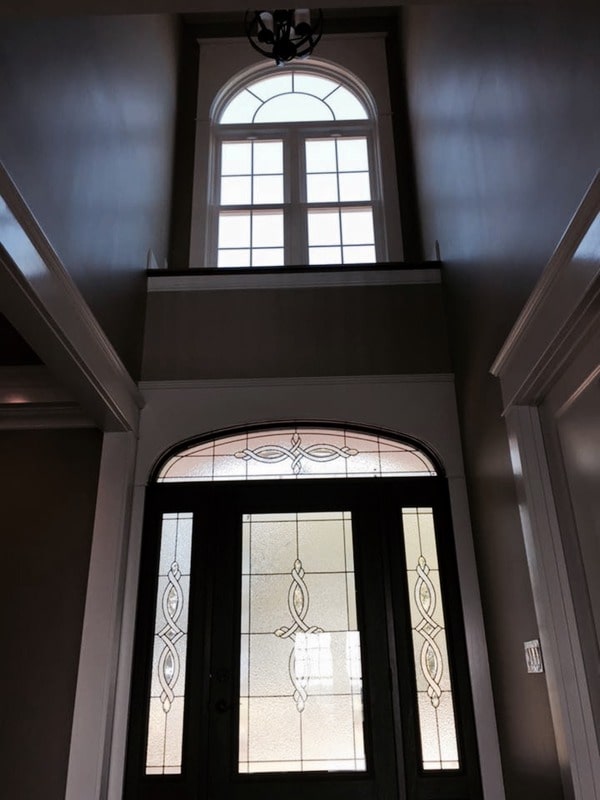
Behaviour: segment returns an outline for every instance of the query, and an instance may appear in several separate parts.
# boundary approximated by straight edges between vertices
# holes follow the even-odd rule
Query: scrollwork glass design
[[[364,749],[360,637],[357,627],[350,512],[245,515],[243,522],[239,755],[239,772],[365,771]]]
[[[274,429],[229,436],[187,448],[168,459],[159,471],[157,482],[244,480],[402,476],[406,477],[435,475],[436,471],[431,459],[415,446],[385,437],[348,430],[303,427]]]
[[[192,513],[170,513],[163,515],[161,535],[160,558],[153,651],[151,690],[146,759],[146,774],[177,774],[181,772],[181,758],[183,735],[183,718],[185,698],[185,671],[192,530]]]
[[[431,508],[404,508],[403,513],[403,523],[416,677],[416,687],[423,770],[451,770],[460,768],[452,691],[437,555],[433,514]]]

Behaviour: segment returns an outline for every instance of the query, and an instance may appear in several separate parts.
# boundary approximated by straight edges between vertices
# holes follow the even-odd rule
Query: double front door
[[[432,477],[422,479],[254,481],[235,483],[161,485],[149,489],[142,563],[126,789],[127,800],[268,800],[272,799],[385,800],[402,797],[475,798],[480,792],[457,586],[444,480]]]

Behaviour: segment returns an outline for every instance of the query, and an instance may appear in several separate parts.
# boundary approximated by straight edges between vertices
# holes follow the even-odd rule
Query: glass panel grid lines
[[[163,482],[322,478],[396,476],[424,476],[436,474],[435,466],[425,454],[414,446],[380,436],[351,431],[321,428],[282,428],[230,436],[187,448],[168,459],[162,467],[156,481]]]
[[[402,512],[415,668],[418,716],[422,755],[422,769],[427,770],[456,770],[460,768],[451,681],[436,546],[433,514],[431,508],[404,508]]]
[[[308,242],[309,264],[358,263],[368,263],[376,260],[373,210],[370,204],[371,192],[367,137],[332,137],[305,140],[306,173],[306,196],[308,207]]]
[[[193,515],[189,513],[164,513],[162,519],[159,572],[153,647],[149,717],[147,733],[146,774],[181,774],[185,691],[185,679],[192,531]]]
[[[251,78],[215,107],[211,164],[215,178],[210,180],[210,206],[205,257],[208,265],[228,268],[371,264],[384,257],[385,246],[379,184],[373,162],[376,145],[376,115],[372,99],[358,83],[346,86],[335,69],[329,76],[311,68],[299,66],[279,74]]]
[[[284,75],[258,79],[240,90],[226,104],[219,117],[219,124],[242,124],[339,120],[364,120],[369,117],[361,100],[350,90],[337,81],[301,70],[291,70]]]
[[[284,262],[284,219],[282,206],[284,197],[283,156],[283,142],[279,140],[263,140],[259,141],[224,141],[221,145],[221,167],[219,201],[217,266],[222,267],[281,266]],[[261,211],[260,206],[279,206],[279,208],[265,208]]]
[[[351,520],[349,512],[283,513],[243,515],[239,747],[239,773],[275,772],[366,771],[364,748],[361,663],[354,583]]]

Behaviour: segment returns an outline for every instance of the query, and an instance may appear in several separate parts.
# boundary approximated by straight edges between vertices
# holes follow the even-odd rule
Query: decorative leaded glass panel
[[[156,481],[163,482],[314,478],[405,476],[424,476],[437,474],[430,458],[414,446],[380,436],[341,430],[313,428],[284,428],[227,437],[188,448],[167,460],[160,471]]]
[[[239,771],[246,773],[268,772],[365,771],[360,640],[357,624],[350,512],[317,513],[263,514],[243,515],[239,750]]]
[[[146,774],[180,774],[181,770],[185,692],[185,677],[192,532],[193,515],[189,513],[164,513],[162,519],[159,571],[152,664],[152,673],[146,761]]]
[[[406,508],[402,511],[413,644],[416,676],[416,687],[423,770],[454,770],[460,767],[446,636],[432,508]]]

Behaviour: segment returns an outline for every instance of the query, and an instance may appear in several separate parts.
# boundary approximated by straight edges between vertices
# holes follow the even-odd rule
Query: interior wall
[[[0,661],[0,684],[4,687],[0,723],[0,749],[2,765],[2,796],[30,800],[64,800],[77,674],[102,438],[100,431],[88,430],[0,431],[0,481],[3,518],[2,533],[3,576],[0,585],[1,604],[4,610],[3,657]]]
[[[140,364],[145,294],[144,273],[150,248],[162,267],[167,252],[175,112],[178,36],[177,19],[168,16],[82,17],[3,19],[0,37],[0,105],[4,110],[0,132],[0,158],[85,299],[129,370],[137,376]]]
[[[543,794],[549,800],[563,796],[544,677],[525,673],[522,642],[538,636],[501,405],[499,386],[489,374],[490,366],[597,169],[600,155],[598,85],[600,70],[600,11],[589,6],[508,5],[412,6],[405,11],[407,82],[426,252],[437,238],[440,244],[472,515],[508,798]]]
[[[13,326],[12,326],[4,315],[0,313],[0,367],[7,366],[40,364],[41,360]]]
[[[288,377],[451,372],[441,288],[439,284],[370,287],[334,287],[303,289],[154,292],[149,295],[142,376],[144,380],[230,378]]]

